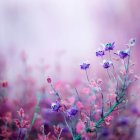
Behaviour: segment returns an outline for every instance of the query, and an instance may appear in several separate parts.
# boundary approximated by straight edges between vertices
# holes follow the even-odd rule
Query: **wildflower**
[[[63,130],[62,129],[59,125],[55,126],[54,124],[53,129],[54,127],[54,133],[58,135],[59,134],[61,134],[59,133]]]
[[[23,108],[20,108],[19,112],[18,110],[17,112],[20,118],[21,119],[15,119],[16,126],[19,128],[27,128],[29,126],[29,122],[23,119],[25,115],[24,112]]]
[[[2,81],[1,84],[2,87],[5,88],[8,86],[8,82],[6,81]]]
[[[108,129],[103,129],[101,135],[104,137],[110,136],[108,135],[110,134]]]
[[[117,122],[118,125],[128,125],[129,123],[129,119],[126,117],[123,117],[119,118],[119,120]]]
[[[48,83],[50,84],[52,81],[50,77],[48,77],[47,80]]]
[[[111,43],[107,43],[104,47],[105,51],[109,51],[114,49],[115,45],[115,42]]]
[[[113,116],[109,116],[104,119],[106,125],[110,125],[111,120],[112,122]]]
[[[85,127],[85,125],[80,119],[76,126],[76,132],[79,134],[84,131]]]
[[[77,108],[79,109],[83,109],[85,107],[83,105],[79,100],[76,104]]]
[[[19,111],[17,111],[17,112],[20,117],[23,118],[25,114],[24,113],[23,107],[22,109],[21,107]]]
[[[51,107],[53,111],[58,111],[59,110],[61,106],[59,102],[57,100],[56,102],[51,104]]]
[[[113,64],[112,61],[104,60],[103,59],[103,64],[102,64],[105,69],[107,69]]]
[[[104,50],[99,49],[96,53],[97,58],[98,56],[101,57],[99,56],[103,57],[101,56],[105,55]]]
[[[121,59],[125,59],[128,55],[129,57],[129,50],[122,50],[120,51],[116,52],[118,53],[114,53],[117,54]]]
[[[67,112],[67,113],[69,117],[74,116],[78,113],[78,109],[75,107],[71,107]]]
[[[131,38],[128,43],[127,45],[131,47],[133,47],[135,45],[136,41],[136,39],[132,38]]]
[[[80,65],[81,69],[84,70],[88,69],[90,65],[91,64],[86,63],[82,63],[84,64]]]
[[[27,128],[29,126],[29,122],[25,120],[21,120],[21,121],[17,119],[15,121],[17,127],[20,128]]]

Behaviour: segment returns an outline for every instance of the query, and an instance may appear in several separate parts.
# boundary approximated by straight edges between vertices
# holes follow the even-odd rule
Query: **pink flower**
[[[53,129],[54,127],[54,133],[58,135],[58,133],[59,135],[62,130],[61,126],[60,128],[59,125],[55,126],[54,124]]]
[[[2,87],[5,88],[8,86],[8,82],[6,81],[2,81],[1,84]]]
[[[104,119],[106,125],[110,125],[111,120],[112,122],[113,116],[109,116]]]
[[[109,100],[111,101],[115,101],[116,97],[116,94],[114,93],[110,93],[108,96]]]
[[[90,127],[93,131],[95,128],[95,123],[91,121],[90,122]]]
[[[17,111],[17,112],[20,117],[23,118],[25,114],[24,113],[23,107],[22,109],[21,107],[19,111]]]
[[[98,79],[97,82],[98,86],[99,85],[103,83],[102,79]]]
[[[95,101],[96,100],[96,96],[94,95],[90,96],[89,97],[91,101]]]
[[[19,121],[17,118],[15,121],[17,127],[20,128],[27,128],[29,126],[29,122],[25,120]]]
[[[84,108],[83,104],[79,101],[76,103],[76,105],[79,110]]]
[[[90,92],[90,88],[83,88],[82,93],[87,94],[91,93]]]
[[[60,89],[61,85],[62,87],[62,82],[60,81],[58,81],[55,86],[55,88],[56,90]]]
[[[76,132],[79,134],[83,132],[85,128],[85,125],[84,124],[81,120],[77,123],[76,128]]]
[[[17,111],[20,118],[21,119],[15,119],[16,126],[19,128],[27,128],[29,126],[29,122],[25,120],[23,120],[24,116],[25,116],[23,108],[19,108],[21,109],[18,111]]]
[[[52,81],[50,77],[48,77],[47,80],[48,83],[50,84]]]
[[[140,76],[136,75],[134,75],[134,81],[136,81],[140,79]]]

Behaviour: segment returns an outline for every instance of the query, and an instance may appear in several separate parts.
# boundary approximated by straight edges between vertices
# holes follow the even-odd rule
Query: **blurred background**
[[[76,0],[78,1],[73,0],[69,1],[62,0],[56,1],[58,0],[29,0],[31,1],[26,0],[22,1],[14,0],[0,0],[0,44],[1,60],[3,53],[10,54],[10,61],[15,62],[14,57],[16,57],[15,53],[18,53],[24,51],[27,56],[29,64],[34,65],[41,63],[47,63],[53,70],[59,67],[59,70],[63,71],[63,75],[59,75],[61,78],[66,76],[67,78],[71,78],[71,73],[73,76],[73,72],[81,62],[87,60],[92,61],[96,66],[95,50],[100,47],[100,43],[114,42],[115,40],[117,49],[118,48],[126,47],[122,44],[126,44],[128,40],[132,37],[137,37],[137,46],[135,49],[135,58],[140,53],[139,48],[140,15],[139,8],[139,0],[135,0],[133,1],[129,0],[125,1],[119,0],[87,0]],[[66,72],[69,71],[69,74]],[[61,68],[58,66],[59,64]]]

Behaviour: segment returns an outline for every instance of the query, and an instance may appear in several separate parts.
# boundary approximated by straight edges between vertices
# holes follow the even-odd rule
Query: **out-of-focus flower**
[[[17,119],[15,121],[17,127],[20,128],[27,128],[29,126],[29,122],[25,120],[21,120],[21,121]]]
[[[102,64],[105,69],[108,69],[111,65],[112,67],[113,62],[112,64],[112,61],[107,60],[103,60],[103,64]]]
[[[79,134],[83,132],[85,128],[85,125],[81,120],[77,123],[76,128],[76,132]]]
[[[140,78],[140,76],[136,75],[134,75],[134,81],[139,80]]]
[[[18,115],[22,118],[24,118],[24,114],[25,116],[23,108],[19,108],[21,109],[18,111],[17,110]]]
[[[84,88],[83,88],[81,92],[85,94],[89,94],[91,92],[90,88],[86,87]]]
[[[101,56],[105,55],[104,50],[99,49],[96,53],[97,58],[98,57],[103,57]]]
[[[114,93],[110,93],[108,96],[109,100],[111,101],[115,101],[116,100],[116,96],[118,96]]]
[[[61,80],[59,81],[55,84],[55,89],[58,90],[62,87],[62,81]]]
[[[95,123],[92,121],[89,122],[90,128],[92,131],[95,130]]]
[[[122,59],[124,59],[129,56],[129,49],[125,50],[118,51],[117,53],[114,54],[116,54]]]
[[[1,87],[6,88],[8,86],[8,82],[6,81],[1,81],[0,84],[1,82]]]
[[[59,110],[61,106],[59,102],[57,101],[51,104],[52,111],[53,110],[54,111],[58,111]]]
[[[54,124],[53,129],[54,127],[54,133],[58,135],[59,134],[61,134],[59,133],[63,130],[62,129],[59,125],[55,126]]]
[[[111,43],[108,43],[105,45],[104,46],[105,51],[109,51],[113,50],[115,46],[115,42]]]
[[[19,112],[18,110],[17,112],[20,118],[21,119],[15,119],[16,126],[19,128],[27,128],[29,126],[29,122],[23,119],[25,115],[24,112],[23,108],[20,108]]]
[[[83,105],[79,100],[76,104],[77,108],[79,109],[83,109],[85,107]]]
[[[112,122],[113,116],[109,116],[104,119],[106,125],[110,125],[111,120]]]
[[[101,133],[102,136],[105,137],[109,136],[110,133],[108,129],[103,129]]]
[[[52,82],[52,79],[49,77],[48,76],[47,81],[49,84]]]
[[[82,63],[84,64],[80,65],[81,69],[84,70],[88,69],[90,65],[89,63]]]
[[[12,121],[12,112],[6,112],[4,116],[5,117],[3,117],[6,122],[11,123]]]
[[[120,119],[119,117],[117,124],[120,125],[124,125],[122,126],[127,125],[129,124],[129,119],[126,117],[121,117]]]
[[[74,116],[78,113],[78,109],[75,107],[71,107],[71,108],[67,110],[67,113],[69,117]]]
[[[135,45],[136,41],[136,39],[132,38],[131,38],[128,43],[127,45],[130,47],[133,47]]]
[[[9,128],[7,129],[4,128],[6,127],[1,127],[0,137],[2,140],[6,140],[10,139],[11,134],[12,136],[12,130],[11,132]]]

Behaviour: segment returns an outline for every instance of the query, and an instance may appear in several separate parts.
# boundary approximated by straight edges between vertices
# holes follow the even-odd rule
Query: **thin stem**
[[[117,91],[118,89],[118,85],[117,74],[113,63],[112,64],[113,69],[114,73],[114,75],[113,73],[115,80],[116,78],[117,86]],[[112,61],[112,59],[110,51],[109,52],[109,56],[111,63]]]
[[[51,83],[51,87],[60,100],[61,100],[61,98],[59,94],[53,86]]]
[[[127,66],[124,59],[123,60],[124,65],[125,69],[126,74],[127,72]]]
[[[104,103],[103,99],[104,101],[103,97],[103,93],[101,91],[102,101],[102,110],[101,117],[105,116],[104,115]]]
[[[29,129],[29,133],[26,133],[24,140],[28,139],[29,134],[31,131],[37,117],[37,114],[39,110],[40,97],[38,97],[38,101],[36,107],[35,106],[35,111],[31,124]]]
[[[76,93],[79,100],[80,102],[81,100],[79,94],[76,88],[75,89]]]
[[[20,140],[21,132],[21,128],[19,128],[19,133],[17,139],[18,140]]]
[[[87,70],[85,70],[86,74],[87,81],[90,83],[90,82]]]
[[[62,128],[58,136],[58,140],[60,140],[60,137],[62,133]]]
[[[107,68],[107,73],[110,80],[111,80],[111,77]]]
[[[72,136],[73,140],[74,140],[74,136],[72,130],[67,121],[66,118],[65,114],[62,116],[64,116],[64,120]]]

